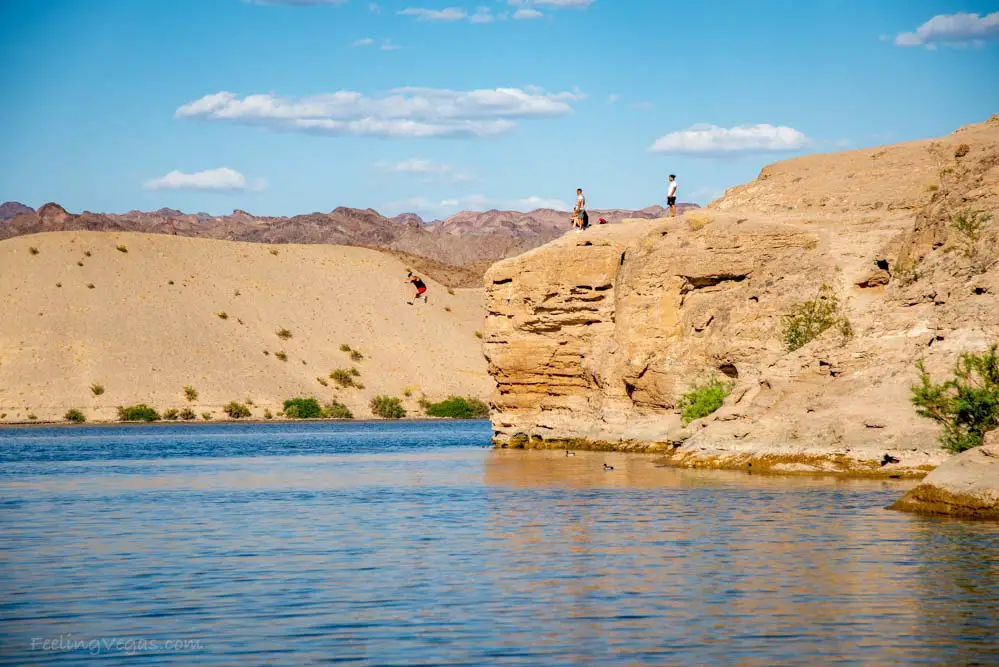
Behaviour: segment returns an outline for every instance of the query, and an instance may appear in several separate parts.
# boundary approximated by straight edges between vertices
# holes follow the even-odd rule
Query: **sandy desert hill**
[[[369,399],[380,393],[400,397],[414,416],[422,394],[435,401],[452,394],[486,397],[492,387],[476,333],[482,323],[482,289],[448,289],[428,279],[430,304],[406,305],[413,291],[406,281],[406,265],[396,257],[365,248],[319,245],[269,245],[123,232],[64,231],[21,236],[0,242],[0,422],[60,420],[69,408],[81,409],[90,421],[115,419],[117,406],[146,403],[160,410],[187,407],[222,418],[221,406],[231,401],[252,401],[253,417],[262,417],[266,408],[277,414],[286,398],[304,396],[343,401],[358,418],[370,417]],[[328,377],[334,369],[357,367],[364,389],[341,389]],[[364,360],[353,361],[339,348],[343,343],[363,353]],[[196,401],[185,400],[184,386],[191,385],[200,393]],[[95,382],[106,389],[100,396],[90,390]],[[276,332],[286,328],[292,336],[283,340]]]

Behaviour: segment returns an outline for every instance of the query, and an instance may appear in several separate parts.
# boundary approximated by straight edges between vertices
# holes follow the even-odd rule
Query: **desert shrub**
[[[199,395],[198,391],[191,385],[186,385],[184,388],[185,397],[187,401],[192,402],[198,399]]]
[[[202,419],[206,421],[211,421],[213,418],[213,413],[209,412],[203,412],[201,415]]]
[[[340,350],[341,351],[347,353],[351,352],[352,348],[347,344],[341,344],[339,348]]]
[[[32,255],[36,255],[40,252],[37,247],[29,247],[29,253]]]
[[[239,289],[235,289],[233,295],[234,297],[238,297],[242,294],[241,293]]]
[[[287,353],[283,351],[279,351],[274,354],[274,356],[278,359],[287,363],[288,357]]]
[[[347,388],[360,388],[361,386],[354,379],[360,375],[356,368],[345,369],[341,368],[333,371],[330,375],[330,379],[334,380],[340,387]]]
[[[453,288],[449,287],[447,289],[447,293],[450,295],[455,295],[455,292]]]
[[[359,351],[353,349],[350,353],[350,359],[356,362],[360,362],[364,359],[364,355]]]
[[[276,249],[272,249],[268,252],[270,252],[270,254],[275,255],[275,256],[279,254],[279,251]]]
[[[942,447],[949,452],[958,453],[982,444],[985,433],[999,427],[999,345],[993,345],[981,354],[964,352],[954,365],[954,377],[939,384],[934,384],[921,359],[917,364],[920,374],[919,384],[913,386],[911,399],[919,415],[936,421],[944,427],[939,441]]]
[[[452,396],[447,399],[438,403],[430,403],[425,409],[426,415],[434,417],[465,419],[481,419],[489,416],[489,407],[479,399]]]
[[[847,319],[840,314],[838,300],[830,287],[822,285],[816,298],[796,304],[783,318],[783,338],[786,349],[790,352],[797,350],[813,340],[833,326],[838,327],[843,336],[848,337],[853,335],[852,327]]]
[[[322,417],[329,419],[353,419],[353,413],[343,404],[334,400],[324,405],[322,411]]]
[[[105,388],[102,384],[98,383],[93,383],[90,388],[92,395],[99,396],[105,393]]]
[[[445,306],[444,310],[446,311],[444,312],[451,312],[451,308],[449,306]]]
[[[282,339],[285,340],[292,338],[292,333],[289,329],[285,328],[280,328],[276,333],[277,336]]]
[[[93,283],[89,283],[85,286],[89,289],[95,289],[95,285]]]
[[[285,400],[283,404],[285,416],[292,419],[314,419],[323,417],[321,406],[315,398],[298,398]]]
[[[71,409],[64,415],[64,419],[69,422],[76,423],[82,423],[86,421],[86,417],[80,410],[76,409]]]
[[[217,313],[218,317],[223,320],[227,320],[229,316],[228,315],[225,311],[221,311]]]
[[[90,257],[92,256],[92,252],[88,250],[83,253],[86,257]]]
[[[84,265],[83,261],[78,261],[76,266],[83,267]]]
[[[145,404],[139,404],[126,407],[118,406],[118,417],[120,421],[141,421],[150,422],[160,420],[160,415],[155,409]]]
[[[476,337],[476,338],[481,339],[483,338],[483,334],[482,332],[477,330],[474,333]]]
[[[196,419],[196,415],[194,411],[189,407],[185,407],[180,411],[179,415],[181,419],[189,421]]]
[[[962,143],[956,148],[954,153],[954,157],[959,159],[965,156],[970,152],[970,148],[968,144],[964,144]]]
[[[328,382],[325,378],[321,377],[317,377],[317,382],[321,384],[322,386],[326,387],[328,386]]]
[[[61,282],[57,282],[56,285],[57,288],[61,288],[62,287],[62,283]]]
[[[223,407],[223,410],[230,418],[235,419],[247,418],[251,416],[251,410],[244,404],[239,403],[235,401],[232,401]]]
[[[175,421],[179,418],[180,414],[177,409],[172,408],[164,411],[162,417],[164,420]]]
[[[692,389],[680,397],[677,406],[681,411],[682,420],[685,425],[696,419],[709,415],[721,407],[725,398],[731,392],[732,384],[723,382],[717,378],[713,378],[704,384],[695,384]]]
[[[264,409],[264,415],[263,413],[264,419],[268,420],[273,419],[273,415],[271,411],[269,409]]]
[[[34,413],[30,413],[27,415],[27,419],[32,421],[36,421],[38,419],[36,415]]]
[[[408,398],[412,396],[412,389],[408,388],[405,388],[403,392],[404,396],[404,397]]]
[[[128,251],[127,246],[126,246],[122,244],[118,244],[120,245],[116,245],[116,250],[123,253],[127,253]]]
[[[422,397],[418,400],[418,404],[421,409],[425,411],[432,405],[432,402],[424,396],[420,396]]]
[[[371,412],[377,416],[387,419],[398,419],[406,416],[406,411],[403,407],[399,398],[380,395],[371,399],[370,404]]]

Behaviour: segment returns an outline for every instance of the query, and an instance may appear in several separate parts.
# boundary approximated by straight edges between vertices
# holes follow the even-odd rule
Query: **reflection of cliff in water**
[[[504,595],[535,598],[545,611],[543,623],[560,618],[568,621],[569,634],[540,641],[579,646],[583,654],[607,652],[629,658],[705,659],[705,647],[722,659],[749,665],[792,664],[821,648],[821,660],[860,659],[865,664],[900,664],[923,658],[933,664],[964,664],[982,649],[981,638],[999,632],[999,620],[981,607],[988,601],[999,604],[995,575],[982,567],[988,555],[964,550],[957,527],[936,538],[920,520],[881,508],[909,484],[863,480],[795,478],[656,468],[652,457],[584,452],[569,458],[561,452],[494,450],[483,464],[487,498],[484,520],[494,548],[489,566],[502,572]],[[644,645],[617,646],[615,638],[627,626],[627,635],[648,637]],[[753,654],[762,641],[778,650],[765,658]],[[948,553],[952,561],[941,566],[948,581],[940,581],[936,563]],[[967,542],[982,552],[986,542],[979,534]],[[999,525],[982,529],[999,539]],[[604,460],[616,468],[605,473]]]

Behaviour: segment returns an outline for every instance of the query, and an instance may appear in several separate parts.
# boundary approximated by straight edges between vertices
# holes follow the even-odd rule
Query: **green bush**
[[[844,337],[849,337],[853,335],[852,327],[847,319],[840,314],[838,300],[830,287],[822,285],[816,298],[796,304],[783,318],[783,339],[787,351],[792,352],[802,347],[816,338],[831,327],[837,326]]]
[[[356,362],[360,362],[364,359],[364,355],[359,351],[353,349],[350,353],[350,359]]]
[[[965,209],[952,215],[950,219],[951,225],[958,234],[964,246],[965,256],[974,258],[978,252],[978,242],[986,226],[991,220],[991,214]]]
[[[171,408],[164,411],[162,418],[165,420],[174,421],[178,419],[180,415],[179,410]]]
[[[190,407],[186,407],[179,412],[180,418],[188,421],[196,419],[196,415]]]
[[[91,391],[95,396],[99,396],[105,393],[105,387],[101,384],[95,383],[90,386]]]
[[[732,384],[723,382],[716,377],[703,384],[697,384],[688,392],[682,395],[676,406],[681,410],[682,420],[685,425],[696,419],[709,415],[721,407],[725,398],[731,392]]]
[[[332,419],[353,419],[354,417],[352,412],[343,404],[334,400],[324,405],[322,413],[323,418]]]
[[[347,388],[360,388],[360,386],[354,379],[360,375],[356,368],[352,368],[348,369],[337,369],[330,373],[330,379],[334,380],[340,387]]]
[[[425,409],[427,416],[460,419],[481,419],[489,416],[489,407],[479,399],[452,396],[445,400],[437,403],[430,403]]]
[[[280,352],[276,352],[274,356],[278,359],[286,363],[288,359],[288,355],[283,351],[278,351]]]
[[[185,397],[187,401],[192,402],[198,399],[199,393],[194,387],[190,385],[186,385],[184,388]]]
[[[401,404],[401,400],[395,397],[381,396],[376,396],[370,400],[370,407],[374,415],[388,419],[398,419],[406,416],[406,411]]]
[[[223,410],[230,418],[234,419],[249,418],[251,415],[251,411],[246,405],[233,401],[224,406]]]
[[[64,416],[64,420],[74,423],[82,423],[86,421],[86,417],[80,410],[76,409],[70,409]]]
[[[40,251],[35,247],[29,247],[29,252],[31,255],[35,255],[39,254]]]
[[[211,421],[213,418],[213,413],[209,412],[203,412],[201,415],[202,419],[206,421]]]
[[[130,422],[139,421],[151,422],[160,420],[160,415],[155,409],[145,404],[139,404],[126,407],[118,406],[118,417],[120,421],[126,421]]]
[[[282,339],[285,340],[292,338],[293,334],[289,329],[285,328],[280,328],[276,333],[277,336]]]
[[[298,398],[285,400],[283,404],[285,417],[293,419],[317,419],[323,416],[321,406],[315,398]]]
[[[341,344],[339,348],[341,350],[340,351],[348,353],[351,352],[352,347],[351,349],[350,345],[346,344]]]
[[[920,373],[920,384],[912,386],[911,399],[919,415],[939,422],[944,429],[940,437],[941,447],[952,453],[958,453],[981,445],[987,432],[999,427],[999,345],[993,345],[982,354],[962,353],[955,365],[953,378],[940,384],[934,384],[922,361],[916,362]]]
[[[273,419],[273,415],[271,411],[269,409],[265,409],[264,412],[264,419],[268,420]]]

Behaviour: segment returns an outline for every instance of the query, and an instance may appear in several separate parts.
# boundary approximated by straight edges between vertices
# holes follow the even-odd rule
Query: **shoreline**
[[[316,423],[392,423],[405,422],[409,423],[436,422],[467,422],[488,421],[488,419],[465,419],[425,417],[394,419],[242,419],[238,420],[224,419],[206,421],[202,420],[182,420],[132,421],[84,422],[80,423],[64,422],[20,422],[0,423],[0,430],[7,428],[14,429],[45,428],[85,428],[108,427],[164,426],[175,425],[193,426],[245,424],[250,425]]]

